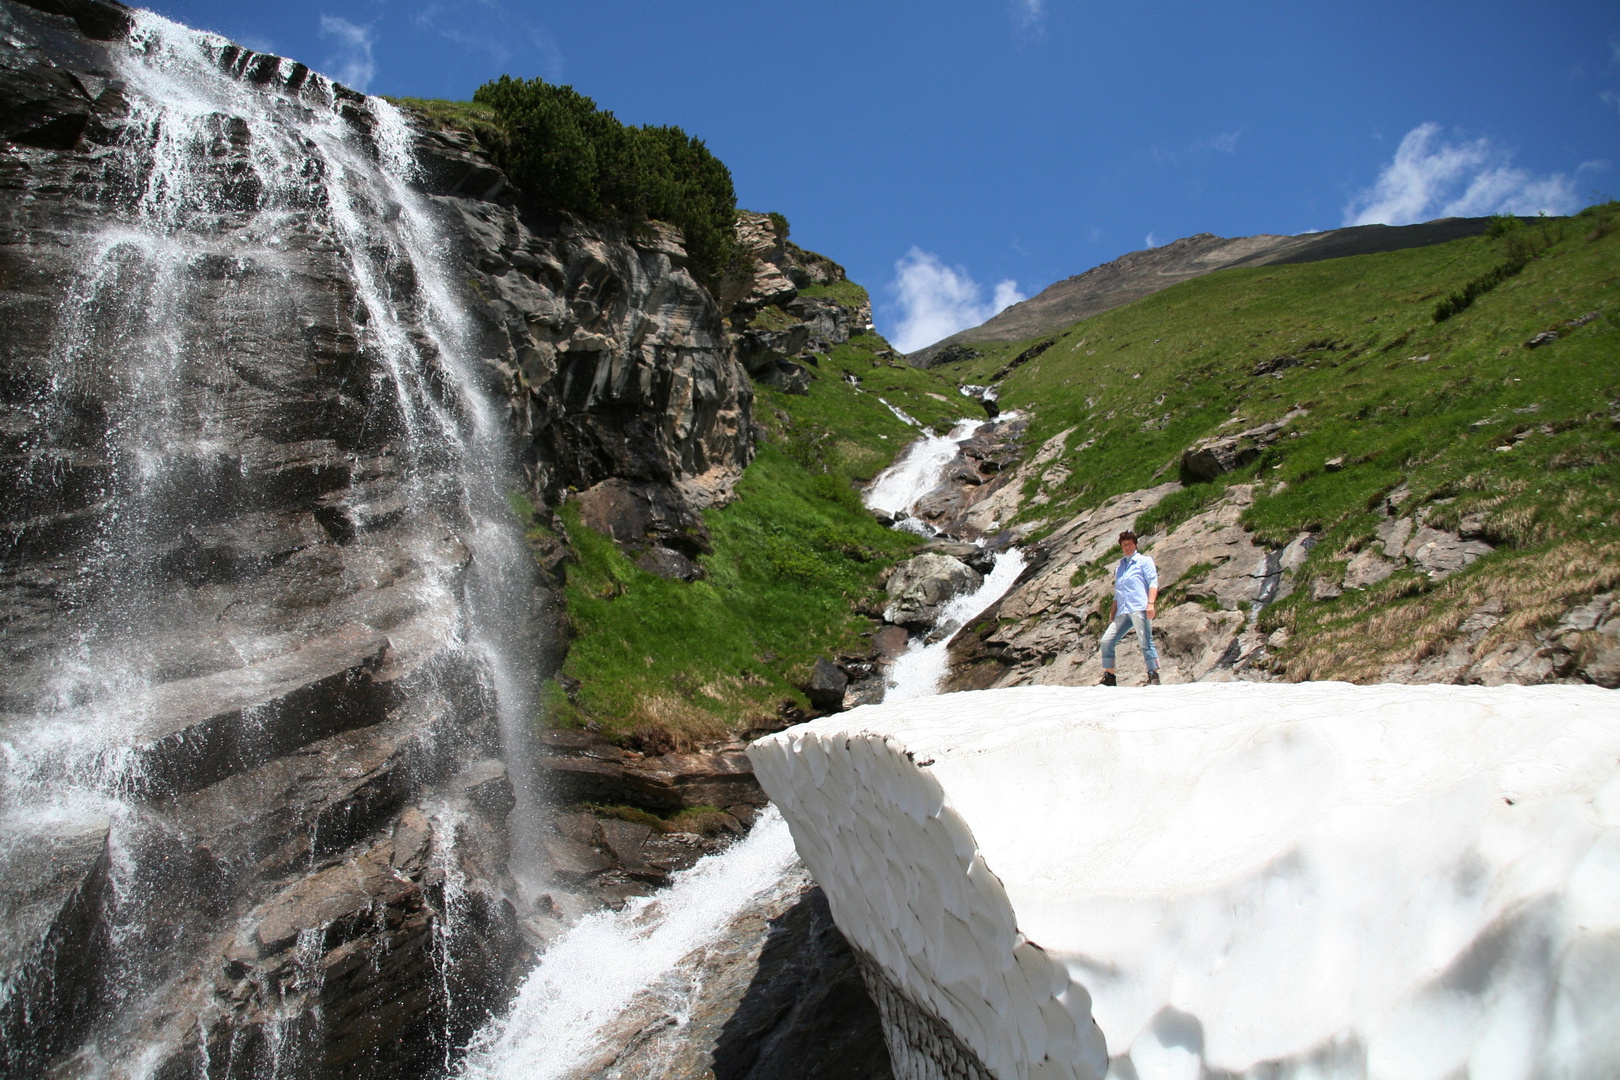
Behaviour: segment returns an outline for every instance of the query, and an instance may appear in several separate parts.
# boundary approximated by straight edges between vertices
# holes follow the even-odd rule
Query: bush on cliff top
[[[506,136],[488,149],[498,165],[541,207],[595,219],[610,213],[641,215],[675,224],[683,230],[693,270],[706,284],[715,281],[724,269],[734,244],[735,192],[729,170],[697,139],[675,126],[627,126],[570,86],[556,86],[537,78],[525,80],[504,76],[477,89],[473,102],[491,110]]]

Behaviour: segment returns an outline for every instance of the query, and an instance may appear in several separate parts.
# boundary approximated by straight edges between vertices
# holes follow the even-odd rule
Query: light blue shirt
[[[1158,576],[1153,558],[1139,552],[1121,559],[1115,573],[1115,599],[1118,613],[1128,613],[1145,610],[1148,603],[1148,590],[1158,586]]]

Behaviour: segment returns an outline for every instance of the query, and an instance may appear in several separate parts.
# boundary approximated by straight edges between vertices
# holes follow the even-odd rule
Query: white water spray
[[[787,826],[773,806],[762,813],[748,836],[723,852],[706,857],[658,895],[631,900],[622,911],[589,915],[550,948],[524,983],[508,1015],[480,1032],[458,1075],[463,1080],[558,1080],[614,1048],[606,1040],[613,1021],[635,998],[676,975],[682,959],[717,940],[731,921],[784,878],[798,861]]]

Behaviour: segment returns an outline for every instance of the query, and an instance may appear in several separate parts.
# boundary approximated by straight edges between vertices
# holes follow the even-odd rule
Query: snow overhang
[[[1117,1076],[1157,1080],[1213,1073],[1369,1077],[1604,1076],[1620,1071],[1620,694],[1589,686],[1475,687],[1320,684],[1201,684],[1131,689],[1035,687],[964,693],[856,709],[765,737],[748,750],[762,785],[789,822],[800,854],[826,892],[843,934],[911,1004],[945,1024],[996,1078]]]

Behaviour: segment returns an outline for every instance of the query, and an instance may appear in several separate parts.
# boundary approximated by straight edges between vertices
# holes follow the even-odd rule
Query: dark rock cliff
[[[534,942],[521,923],[545,870],[543,846],[516,865],[511,810],[526,798],[523,730],[532,719],[532,684],[560,657],[560,604],[498,511],[513,488],[545,500],[611,483],[663,508],[672,535],[701,536],[700,507],[723,498],[752,452],[751,393],[714,299],[686,272],[679,234],[655,223],[594,226],[528,214],[503,177],[460,135],[403,127],[396,114],[287,60],[249,52],[99,0],[0,0],[0,468],[0,737],[9,765],[0,794],[0,1073],[9,1076],[405,1076],[429,1072],[507,992]],[[413,195],[384,174],[404,130],[423,171]],[[162,90],[185,108],[164,114],[149,97]]]

